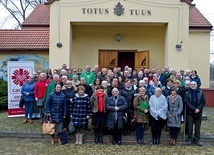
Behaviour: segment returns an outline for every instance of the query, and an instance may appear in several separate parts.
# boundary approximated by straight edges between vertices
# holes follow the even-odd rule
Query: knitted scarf
[[[98,100],[98,110],[101,112],[105,111],[104,110],[104,105],[103,100],[104,92],[100,92],[96,91],[96,93]]]

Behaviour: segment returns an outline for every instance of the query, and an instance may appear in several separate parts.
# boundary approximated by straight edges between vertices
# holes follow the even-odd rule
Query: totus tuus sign
[[[123,5],[119,2],[118,2],[113,9],[107,8],[82,8],[82,14],[89,14],[100,15],[104,14],[102,15],[110,14],[112,11],[113,10],[114,15],[121,16],[127,14],[131,15],[132,16],[148,16],[152,15],[152,10],[150,9],[144,9],[146,8],[138,9],[131,8],[129,9],[125,9]]]

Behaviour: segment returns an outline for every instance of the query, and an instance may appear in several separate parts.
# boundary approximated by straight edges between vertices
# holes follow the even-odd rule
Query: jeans
[[[40,115],[40,123],[43,123],[44,117],[44,106],[38,106]]]
[[[146,125],[145,123],[137,123],[136,126],[136,134],[137,140],[143,140],[144,138],[144,133]]]
[[[28,119],[28,115],[29,113],[29,118],[32,119],[33,111],[33,107],[34,101],[24,101],[25,109],[25,118]]]

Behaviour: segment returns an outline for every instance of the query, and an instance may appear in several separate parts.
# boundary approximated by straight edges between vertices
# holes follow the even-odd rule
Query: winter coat
[[[190,78],[191,83],[193,81],[195,81],[197,84],[198,89],[201,85],[201,81],[198,75],[197,75],[194,77],[193,78],[191,75],[189,76]]]
[[[46,91],[44,98],[44,104],[45,102],[44,107],[46,107],[46,103],[48,98],[50,94],[51,93],[55,91],[55,89],[56,83],[54,82],[50,82],[52,83],[49,83],[47,88]]]
[[[70,113],[70,109],[69,111],[71,102],[70,100],[73,99],[74,95],[75,97],[75,92],[74,87],[72,87],[69,89],[67,88],[61,91],[65,94],[66,98],[67,106],[68,111],[67,109],[67,115],[71,114]]]
[[[167,126],[172,127],[181,127],[181,113],[183,109],[183,104],[182,99],[180,95],[177,95],[173,103],[172,102],[172,98],[170,94],[167,98],[168,106],[168,110],[167,114],[169,117],[167,119]],[[170,115],[172,116],[169,116]]]
[[[87,94],[82,95],[84,96],[78,96],[80,95],[76,93],[74,98],[73,99],[73,100],[70,107],[70,112],[72,116],[72,121],[75,127],[77,126],[78,127],[84,127],[86,125],[87,117],[90,114],[91,110],[89,98]]]
[[[205,97],[202,91],[198,88],[195,91],[196,91],[198,95],[197,105],[195,108],[193,105],[193,100],[191,96],[191,91],[193,91],[195,90],[190,89],[186,92],[185,97],[186,106],[187,114],[194,116],[196,118],[200,116],[202,116],[202,112],[204,107],[206,103]],[[194,113],[196,109],[199,109],[200,110],[199,113]]]
[[[140,105],[141,102],[144,101],[148,104],[148,97],[146,94],[143,98],[139,96],[137,96],[135,97],[133,102],[134,110],[134,116],[136,117],[137,121],[137,123],[147,123],[148,121],[148,113],[144,113],[144,110],[146,109],[141,108]],[[141,114],[141,112],[143,113],[145,114]],[[148,106],[147,111],[149,108]]]
[[[154,95],[151,96],[149,100],[150,113],[152,116],[153,117],[157,120],[159,119],[159,117],[165,120],[166,120],[167,116],[166,115],[168,110],[168,106],[167,101],[164,95],[163,96],[162,94],[158,97]]]
[[[98,98],[95,92],[91,97],[90,99],[92,111],[92,113],[97,113],[98,111]],[[104,106],[104,112],[106,113],[105,105],[106,105],[108,97],[107,98],[107,94],[104,94],[103,98]]]
[[[170,96],[170,91],[171,87],[169,87],[166,85],[167,86],[163,86],[162,89],[162,93],[166,98],[169,94]]]
[[[24,101],[34,101],[35,100],[34,96],[34,92],[35,82],[28,82],[24,83],[24,84],[21,89],[21,92],[23,96]],[[26,97],[26,93],[29,93],[28,97],[27,95]]]
[[[127,103],[124,97],[119,95],[118,94],[118,98],[117,105],[115,105],[115,103],[114,96],[109,97],[108,100],[107,104],[106,105],[106,109],[108,113],[107,120],[107,127],[111,129],[114,129],[115,120],[115,106],[119,107],[119,109],[116,113],[117,113],[118,126],[118,130],[119,128],[123,128],[123,119],[124,113],[125,111],[128,107]]]
[[[46,90],[48,86],[49,82],[46,78],[43,83],[41,80],[40,82],[40,80],[36,82],[34,90],[34,94],[35,98],[42,99],[40,98],[44,98],[46,91]]]
[[[123,96],[125,98],[128,105],[129,110],[131,108],[132,108],[134,97],[135,91],[133,87],[132,86],[130,90],[129,88],[129,90],[124,87],[124,89],[123,87],[120,91],[121,96]]]
[[[55,91],[51,93],[48,98],[46,104],[46,114],[51,114],[52,121],[55,123],[59,123],[64,121],[64,118],[62,117],[66,116],[67,110],[67,106],[66,97],[64,93],[62,91],[58,92]]]

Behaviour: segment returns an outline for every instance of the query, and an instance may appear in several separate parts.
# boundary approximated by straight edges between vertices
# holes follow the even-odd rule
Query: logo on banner
[[[13,83],[16,85],[23,86],[23,85],[29,78],[29,72],[26,70],[22,69],[18,69],[14,71],[12,77]]]

